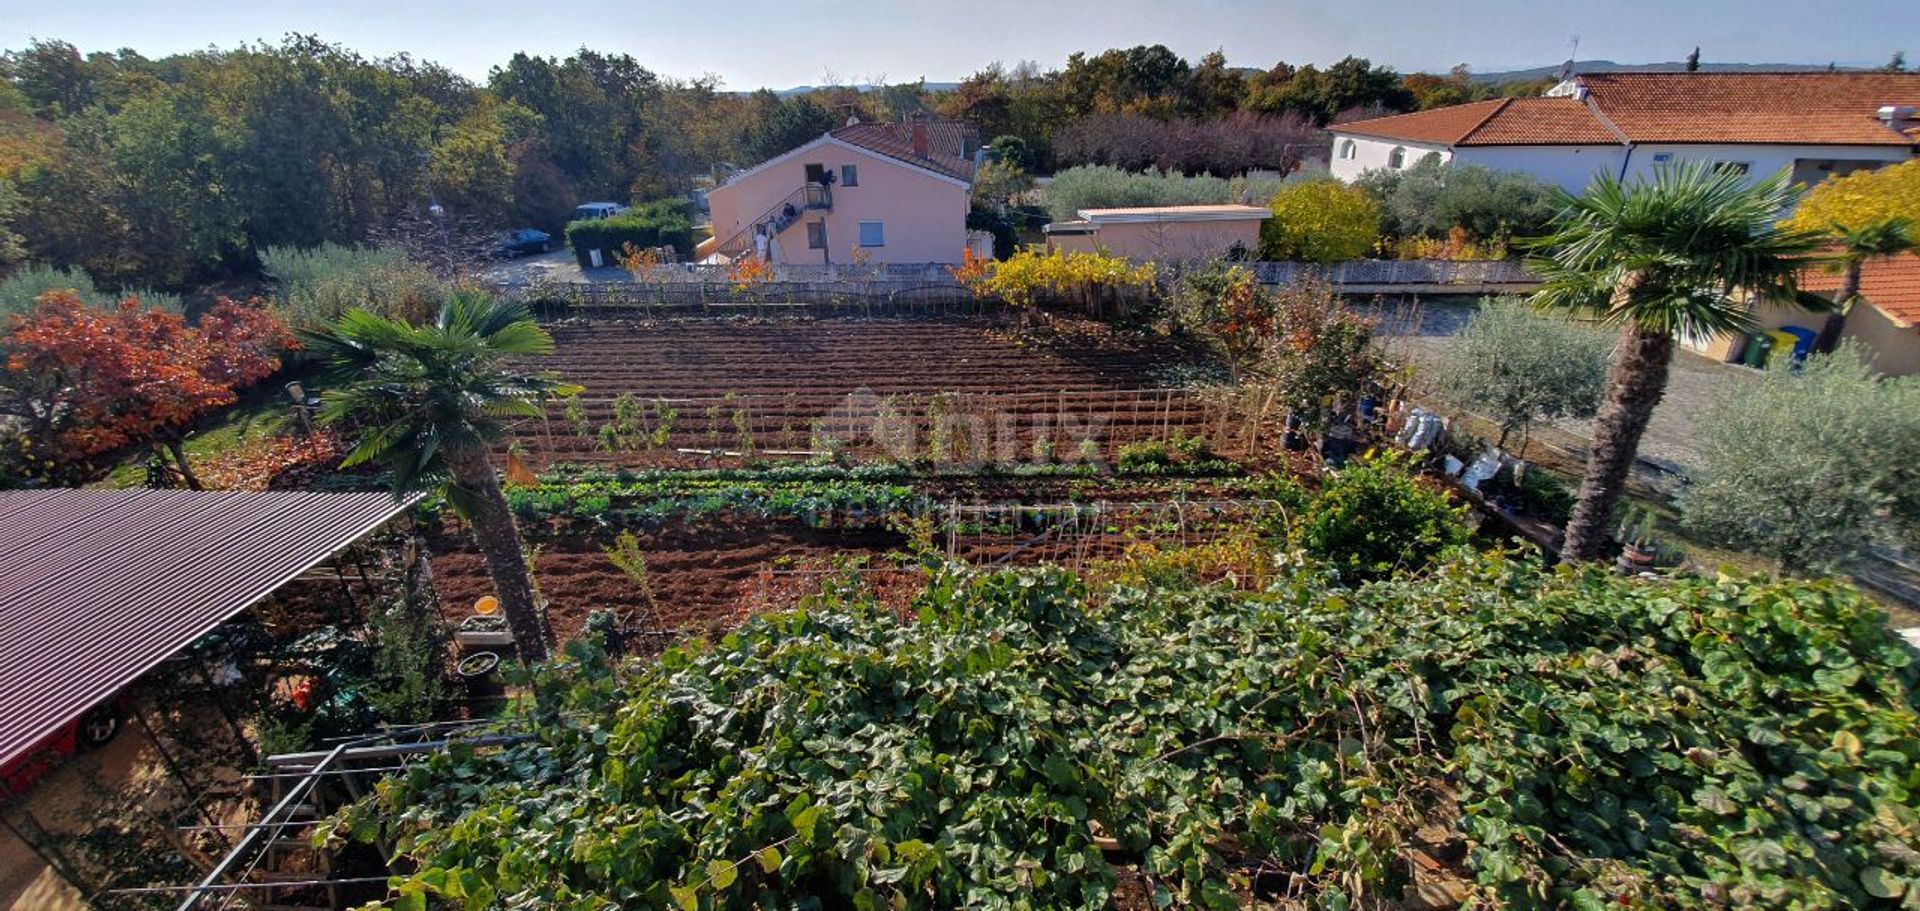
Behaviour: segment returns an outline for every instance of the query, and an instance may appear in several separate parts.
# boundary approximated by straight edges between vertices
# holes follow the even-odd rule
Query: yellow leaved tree
[[[1262,256],[1267,259],[1328,263],[1364,257],[1377,244],[1381,215],[1378,202],[1367,191],[1330,179],[1322,179],[1292,184],[1281,189],[1270,203],[1273,216],[1262,228]]]
[[[1784,225],[1788,228],[1823,233],[1833,233],[1837,227],[1856,228],[1875,222],[1903,218],[1911,223],[1920,224],[1920,159],[1870,171],[1861,171],[1823,181],[1810,189]]]

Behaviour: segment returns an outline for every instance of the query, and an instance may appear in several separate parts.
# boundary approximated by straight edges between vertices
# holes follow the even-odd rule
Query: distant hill
[[[803,85],[788,88],[771,90],[781,98],[818,91],[828,88],[844,88],[844,86],[826,86]],[[960,86],[959,82],[929,82],[924,83],[925,90],[929,92],[951,91]],[[884,87],[878,85],[862,83],[851,87],[863,93],[874,91]],[[752,94],[749,90],[735,94]]]
[[[1606,60],[1586,60],[1573,62],[1572,73],[1622,72],[1685,72],[1685,62],[1669,62],[1634,64],[1624,64]],[[1532,68],[1492,72],[1472,72],[1471,80],[1480,83],[1498,83],[1528,81],[1555,77],[1561,73],[1564,63]],[[1699,66],[1702,72],[1814,72],[1828,70],[1828,65],[1749,63],[1703,63]],[[1839,69],[1856,69],[1844,66]]]

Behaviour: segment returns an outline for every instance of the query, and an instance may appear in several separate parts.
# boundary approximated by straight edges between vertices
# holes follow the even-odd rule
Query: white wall
[[[1336,133],[1330,165],[1332,176],[1345,182],[1351,182],[1366,171],[1388,168],[1393,149],[1405,148],[1403,168],[1412,168],[1428,154],[1438,154],[1443,162],[1452,159],[1453,153],[1444,145],[1397,141],[1359,136],[1341,135]],[[1341,152],[1350,139],[1353,143],[1354,157],[1342,159]]]
[[[1670,161],[1704,159],[1719,162],[1743,162],[1749,165],[1749,175],[1756,180],[1785,168],[1792,169],[1798,159],[1871,160],[1892,163],[1907,160],[1913,156],[1909,148],[1892,146],[1853,146],[1726,144],[1709,145],[1661,144],[1646,144],[1634,146],[1625,177],[1630,180],[1637,176],[1650,176],[1662,155],[1670,156]]]
[[[1586,188],[1596,174],[1601,172],[1618,176],[1625,150],[1617,145],[1584,145],[1580,146],[1469,146],[1458,150],[1456,159],[1496,170],[1525,173],[1559,186],[1571,193],[1578,194]]]
[[[1895,164],[1913,157],[1905,147],[1736,144],[1643,144],[1629,148],[1618,145],[1467,146],[1449,150],[1442,146],[1336,134],[1330,168],[1334,177],[1350,182],[1368,170],[1385,168],[1394,147],[1406,147],[1405,167],[1413,167],[1427,152],[1440,151],[1443,160],[1467,162],[1498,170],[1528,173],[1575,193],[1582,192],[1598,172],[1621,178],[1624,164],[1626,180],[1651,175],[1661,156],[1675,162],[1693,159],[1747,163],[1753,180],[1795,166],[1796,161],[1826,159],[1842,162],[1875,161]],[[1346,141],[1354,142],[1354,158],[1343,158],[1339,155]],[[1807,168],[1802,177],[1819,176],[1825,173]]]

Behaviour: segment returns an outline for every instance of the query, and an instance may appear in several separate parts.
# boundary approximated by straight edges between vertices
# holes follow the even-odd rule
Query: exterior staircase
[[[754,240],[756,233],[763,233],[770,238],[778,237],[809,213],[831,211],[833,205],[831,185],[808,181],[731,236],[709,248],[697,251],[702,259],[716,253],[732,258],[752,253],[755,249]]]

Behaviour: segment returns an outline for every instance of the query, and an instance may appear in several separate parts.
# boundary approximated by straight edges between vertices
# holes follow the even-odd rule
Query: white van
[[[573,220],[591,220],[611,217],[627,210],[627,206],[609,202],[591,202],[577,206],[573,215]]]

